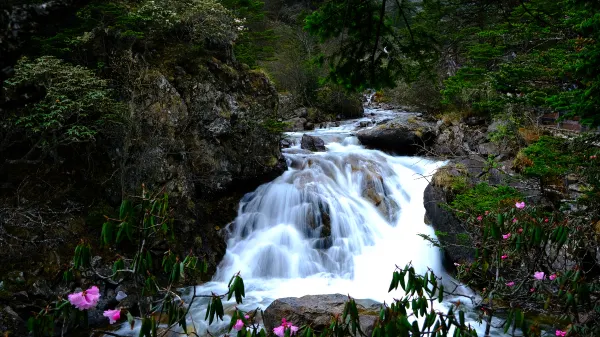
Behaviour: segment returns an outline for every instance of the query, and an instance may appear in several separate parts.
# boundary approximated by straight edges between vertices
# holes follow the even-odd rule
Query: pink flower
[[[68,299],[71,304],[80,310],[90,309],[96,306],[98,301],[100,297],[99,290],[96,286],[93,286],[87,290],[81,292],[70,294],[68,295]]]
[[[108,310],[104,311],[103,316],[108,318],[110,324],[114,324],[116,322],[120,319],[120,309],[117,309],[113,310]]]
[[[592,155],[591,154],[590,159],[595,159],[598,157],[596,155]]]
[[[478,221],[482,221],[483,220],[483,216],[479,215],[477,218]]]
[[[555,274],[553,274],[548,277],[550,278],[548,279],[553,280],[557,278],[557,275]]]
[[[291,324],[293,323],[287,322],[285,318],[282,318],[282,323],[280,326],[273,329],[274,334],[278,336],[279,337],[283,337],[285,336],[285,332],[288,328],[290,331],[290,336],[291,336],[297,333],[298,329],[299,328],[295,326]]]
[[[567,332],[565,331],[560,330],[556,330],[556,331],[555,335],[558,336],[562,337],[566,336]]]
[[[507,233],[507,234],[502,235],[502,238],[505,240],[509,239],[511,237],[511,233]]]
[[[508,256],[509,255],[505,254],[501,256],[501,260],[502,258],[503,260],[508,258]]]
[[[535,288],[531,288],[530,291],[531,292],[535,292],[536,289]]]
[[[548,217],[547,219],[546,217],[544,220],[545,223],[548,223],[549,221]]]
[[[234,329],[238,331],[242,330],[244,328],[244,324],[242,320],[240,319],[239,318],[233,326]]]
[[[485,211],[485,215],[488,215],[489,213],[489,211]]]
[[[513,218],[512,221],[514,223],[516,223],[518,220],[515,218]]]
[[[246,320],[250,319],[250,316],[248,315],[246,315],[244,316]]]
[[[508,287],[513,287],[515,284],[515,282],[511,281],[509,282],[507,282],[506,285]]]
[[[521,209],[525,208],[525,202],[517,202],[515,205],[517,209]]]
[[[543,280],[545,277],[545,273],[543,272],[535,272],[534,274],[534,278],[538,280]]]
[[[519,234],[523,232],[523,228],[519,228],[517,231]]]

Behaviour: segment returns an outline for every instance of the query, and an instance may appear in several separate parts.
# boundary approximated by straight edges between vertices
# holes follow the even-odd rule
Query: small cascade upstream
[[[442,163],[415,157],[396,157],[362,147],[351,133],[365,121],[376,121],[392,117],[394,112],[367,110],[368,118],[344,122],[336,127],[315,130],[309,133],[325,140],[327,151],[315,153],[300,149],[299,140],[303,133],[286,134],[295,145],[284,150],[289,169],[281,176],[246,195],[240,202],[238,216],[228,228],[227,252],[212,281],[196,287],[197,294],[225,293],[230,277],[239,271],[246,285],[246,297],[243,304],[237,307],[243,310],[264,309],[277,298],[313,294],[349,294],[356,298],[365,298],[389,302],[400,295],[387,292],[393,268],[411,262],[418,273],[424,273],[429,268],[439,275],[449,279],[442,268],[440,251],[421,238],[418,234],[434,235],[433,229],[424,223],[423,192],[429,181],[424,177],[431,175]],[[206,303],[197,299],[191,311],[198,333],[203,336],[208,328],[213,335],[222,335],[229,319],[207,327],[204,320]],[[226,303],[225,311],[233,310],[234,301]]]

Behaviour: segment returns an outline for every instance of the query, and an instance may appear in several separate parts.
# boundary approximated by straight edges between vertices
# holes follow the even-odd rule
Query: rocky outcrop
[[[377,209],[384,218],[391,224],[395,224],[400,214],[400,207],[394,199],[389,197],[384,185],[381,175],[370,173],[366,173],[362,185],[362,189],[361,193],[362,197],[370,201]]]
[[[433,176],[429,184],[424,191],[424,204],[427,222],[438,232],[443,234],[436,236],[444,250],[444,262],[447,268],[454,268],[453,263],[473,262],[475,254],[475,249],[468,240],[469,234],[462,221],[444,206],[451,203],[456,193],[454,189],[458,186],[473,186],[483,182],[493,185],[509,185],[521,190],[524,186],[525,182],[516,182],[509,172],[510,161],[501,162],[497,167],[490,167],[483,156],[477,154],[450,161],[446,166],[439,169]],[[531,200],[537,197],[530,192],[524,194]],[[526,191],[533,191],[529,187]]]
[[[309,295],[298,298],[283,298],[275,300],[264,312],[264,323],[266,331],[272,332],[274,328],[280,325],[282,317],[297,326],[308,325],[318,334],[331,323],[332,318],[337,315],[341,315],[348,297],[340,294],[333,294],[331,295]],[[378,317],[381,304],[370,300],[356,300],[360,318],[360,327],[367,337],[372,334],[374,325]]]
[[[413,155],[421,152],[435,140],[436,133],[434,125],[421,119],[414,115],[408,114],[369,129],[364,130],[357,132],[357,137],[362,144],[368,147],[390,152],[400,155]]]
[[[443,248],[444,254],[444,265],[450,269],[454,268],[452,264],[457,263],[472,262],[476,253],[474,247],[469,247],[465,245],[463,241],[459,240],[460,236],[468,234],[461,221],[453,215],[450,211],[443,207],[447,202],[446,194],[441,187],[429,183],[424,192],[424,204],[426,212],[426,217],[436,231],[444,233],[443,235],[438,235],[438,239]]]
[[[326,151],[325,143],[324,142],[321,138],[305,134],[302,136],[301,143],[301,148],[307,150],[315,152],[322,152]]]
[[[0,230],[8,230],[15,239],[0,240],[0,260],[10,262],[0,266],[0,301],[4,301],[24,319],[32,312],[31,304],[42,307],[80,286],[86,289],[91,283],[99,286],[106,301],[113,301],[115,293],[104,282],[93,275],[84,275],[63,287],[60,276],[72,259],[74,246],[83,238],[91,242],[93,254],[105,253],[98,246],[103,215],[113,215],[122,198],[138,195],[143,183],[152,192],[167,192],[175,219],[175,237],[167,246],[181,256],[191,250],[195,255],[208,261],[209,269],[204,279],[210,278],[225,253],[225,240],[220,234],[220,229],[235,218],[241,197],[262,183],[273,179],[283,172],[285,165],[279,149],[280,133],[271,126],[276,122],[278,97],[273,85],[263,73],[248,70],[230,59],[204,55],[188,63],[161,65],[160,69],[144,63],[137,78],[144,83],[129,89],[135,90],[129,103],[125,130],[116,137],[98,137],[98,142],[111,142],[106,151],[89,154],[90,162],[79,165],[93,167],[94,175],[81,174],[78,165],[56,172],[30,165],[24,174],[43,171],[54,173],[34,180],[26,176],[22,178],[28,188],[15,200],[14,189],[18,187],[17,175],[0,189]],[[90,314],[90,323],[107,321],[100,315]],[[98,269],[114,263],[113,255],[104,259]],[[52,199],[36,193],[36,188],[47,190]],[[8,276],[12,272],[22,275],[13,283]],[[186,282],[197,284],[201,279],[187,278]]]
[[[133,117],[137,129],[130,142],[114,152],[127,154],[124,178],[126,190],[133,191],[144,182],[152,190],[164,188],[174,200],[181,225],[181,246],[195,249],[199,256],[206,256],[213,269],[225,253],[225,242],[218,234],[218,229],[231,221],[235,216],[238,202],[242,195],[281,174],[285,167],[279,148],[280,135],[267,128],[270,122],[276,120],[277,93],[269,80],[262,73],[244,70],[241,66],[224,63],[212,57],[196,68],[175,67],[173,74],[158,74],[154,79],[152,88],[144,101],[134,110],[138,114]]]

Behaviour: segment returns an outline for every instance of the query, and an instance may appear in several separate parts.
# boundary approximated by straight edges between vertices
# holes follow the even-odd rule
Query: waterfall
[[[371,106],[372,102],[372,100],[378,91],[371,89],[370,88],[366,94],[365,93],[366,102],[367,102],[366,106]]]
[[[298,140],[303,133],[287,133],[295,145],[283,151],[289,168],[281,176],[249,193],[240,202],[237,218],[228,227],[227,251],[212,281],[196,287],[196,294],[226,293],[228,280],[239,271],[246,285],[246,297],[243,304],[238,306],[241,310],[265,309],[275,299],[283,297],[299,297],[304,295],[342,293],[358,298],[367,298],[390,303],[399,293],[388,293],[390,277],[396,265],[403,266],[411,261],[417,273],[425,273],[428,268],[447,279],[451,279],[444,271],[441,264],[441,252],[417,235],[424,234],[435,237],[434,229],[424,223],[423,192],[428,183],[427,179],[442,163],[416,157],[394,157],[379,151],[364,148],[352,134],[365,119],[344,122],[340,126],[312,131],[311,135],[322,137],[326,143],[327,152],[314,153],[301,149]],[[213,335],[222,335],[230,319],[207,326],[204,320],[207,301],[196,300],[191,311],[198,333],[204,334],[208,328]],[[396,113],[368,109],[369,120],[383,120]],[[224,311],[233,310],[234,302],[227,302]],[[442,311],[450,304],[446,302],[439,305]],[[471,321],[475,319],[474,314],[469,314]]]

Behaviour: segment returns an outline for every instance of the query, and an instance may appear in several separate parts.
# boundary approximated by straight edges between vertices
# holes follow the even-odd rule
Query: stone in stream
[[[327,295],[308,295],[298,298],[291,297],[278,299],[268,306],[264,313],[264,323],[267,334],[272,335],[273,328],[281,325],[281,319],[284,318],[296,326],[310,325],[317,334],[330,325],[332,317],[342,314],[345,304],[348,300],[348,296],[337,294],[331,294]],[[361,300],[355,299],[360,318],[360,327],[366,336],[370,336],[381,309],[381,304],[371,300]]]
[[[319,151],[323,152],[326,151],[325,145],[323,140],[321,138],[305,134],[302,136],[301,143],[301,148],[315,152],[319,152]]]
[[[414,116],[408,118],[404,117],[400,117],[370,129],[362,130],[356,134],[361,143],[367,147],[395,153],[399,155],[412,155],[416,154],[435,140],[436,132],[433,124]]]

